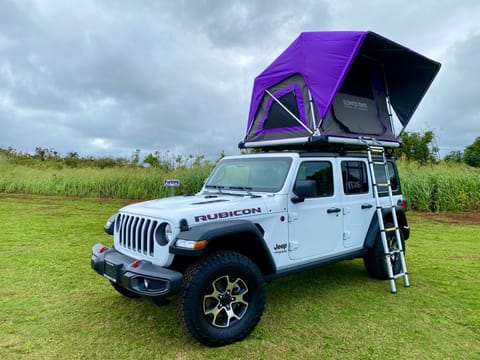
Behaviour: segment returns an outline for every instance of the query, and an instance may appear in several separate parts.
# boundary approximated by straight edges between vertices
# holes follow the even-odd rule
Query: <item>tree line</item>
[[[223,151],[219,156],[217,160],[213,163],[202,155],[190,155],[186,156],[182,155],[176,155],[169,151],[163,152],[157,151],[143,155],[140,149],[136,149],[130,157],[104,157],[82,156],[77,152],[69,152],[64,156],[54,149],[40,147],[36,147],[33,154],[26,152],[18,151],[11,147],[5,148],[0,148],[0,157],[6,159],[6,162],[13,165],[36,166],[50,166],[60,168],[64,166],[70,168],[84,167],[97,168],[134,167],[153,167],[168,171],[178,169],[210,166],[224,156]]]
[[[439,151],[435,135],[432,131],[426,131],[424,132],[404,132],[401,137],[402,146],[395,150],[396,158],[403,159],[409,161],[415,161],[422,164],[440,162]],[[480,137],[477,137],[473,143],[465,147],[463,151],[452,151],[443,158],[443,161],[463,163],[473,167],[480,167]]]
[[[50,165],[72,167],[92,167],[103,168],[126,167],[150,167],[171,170],[182,168],[192,168],[213,165],[226,155],[222,151],[216,160],[212,162],[203,155],[176,155],[169,151],[157,151],[143,155],[140,149],[136,149],[130,157],[104,157],[82,156],[77,152],[72,151],[63,156],[53,149],[36,147],[33,154],[16,150],[10,147],[6,148],[0,148],[0,153],[10,164],[25,165],[46,164]],[[434,131],[426,131],[422,132],[406,132],[401,135],[402,146],[394,150],[398,159],[417,162],[421,164],[434,163],[441,161]],[[480,168],[480,135],[473,143],[465,147],[463,151],[453,151],[444,156],[443,161],[450,162],[464,163],[473,167]]]

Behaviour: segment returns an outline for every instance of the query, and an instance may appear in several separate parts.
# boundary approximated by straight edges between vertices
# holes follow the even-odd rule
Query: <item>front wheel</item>
[[[229,344],[243,339],[249,335],[261,318],[265,304],[265,285],[263,276],[256,265],[248,258],[238,253],[230,251],[217,251],[191,265],[186,271],[184,277],[183,289],[178,298],[178,313],[181,321],[191,336],[201,343],[210,346],[220,346]]]
[[[372,249],[370,249],[364,257],[364,265],[370,276],[382,280],[389,279],[387,266],[392,266],[394,276],[402,271],[400,255],[399,253],[393,254],[390,258],[388,264],[384,252],[380,231]],[[390,251],[398,250],[395,232],[389,232],[387,235],[387,243]],[[400,230],[401,242],[405,255],[405,244],[402,233]],[[394,224],[390,223],[385,223],[385,228],[392,228]]]

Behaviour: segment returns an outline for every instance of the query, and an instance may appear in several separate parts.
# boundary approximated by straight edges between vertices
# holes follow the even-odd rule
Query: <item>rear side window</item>
[[[368,193],[369,189],[368,180],[367,169],[365,163],[361,161],[343,161],[341,165],[342,171],[343,186],[345,194],[350,195]]]
[[[379,185],[378,190],[379,193],[387,193],[388,191],[386,184],[387,183],[385,169],[384,165],[374,165],[375,177],[376,180]],[[393,192],[399,190],[397,174],[396,174],[394,166],[392,162],[387,162],[388,168],[388,173],[390,180],[391,187]]]

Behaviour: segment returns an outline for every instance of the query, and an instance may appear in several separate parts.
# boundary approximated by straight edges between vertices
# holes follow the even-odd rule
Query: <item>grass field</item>
[[[161,168],[125,167],[102,168],[96,167],[86,167],[72,168],[61,164],[37,161],[27,165],[11,163],[0,154],[0,193],[51,195],[125,199],[148,199],[169,196],[171,190],[163,185],[164,179],[179,179],[182,183],[176,190],[177,194],[195,193],[200,190],[213,165],[208,162],[200,163],[195,166],[166,170]],[[436,164],[429,164],[421,166],[416,163],[399,161],[398,165],[402,183],[402,191],[410,209],[435,212],[448,211],[480,211],[480,169],[457,163],[453,164],[443,162]]]
[[[404,289],[399,281],[399,293],[390,295],[388,283],[368,278],[360,259],[340,263],[275,281],[268,285],[266,311],[255,331],[244,341],[222,348],[212,349],[199,345],[188,336],[176,319],[174,302],[160,308],[145,299],[131,300],[119,296],[108,283],[90,269],[90,246],[99,241],[110,243],[112,239],[103,233],[103,222],[126,201],[55,197],[0,195],[0,359],[9,359],[253,359],[383,359],[392,357],[402,359],[480,359],[480,225],[461,222],[462,216],[409,213],[413,236],[406,243],[411,288]]]

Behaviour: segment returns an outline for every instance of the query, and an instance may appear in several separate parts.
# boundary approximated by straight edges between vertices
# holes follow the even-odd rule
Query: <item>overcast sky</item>
[[[84,156],[129,156],[138,148],[144,155],[155,150],[172,152],[177,155],[204,155],[213,159],[223,150],[228,154],[238,154],[237,143],[244,138],[253,79],[267,66],[303,31],[348,30],[371,30],[442,63],[440,72],[409,125],[407,131],[434,130],[443,155],[453,150],[462,150],[480,134],[480,1],[457,0],[377,1],[266,0],[228,1],[216,0],[132,1],[0,0],[0,146],[33,153],[36,147],[52,148],[63,154],[73,150]]]

